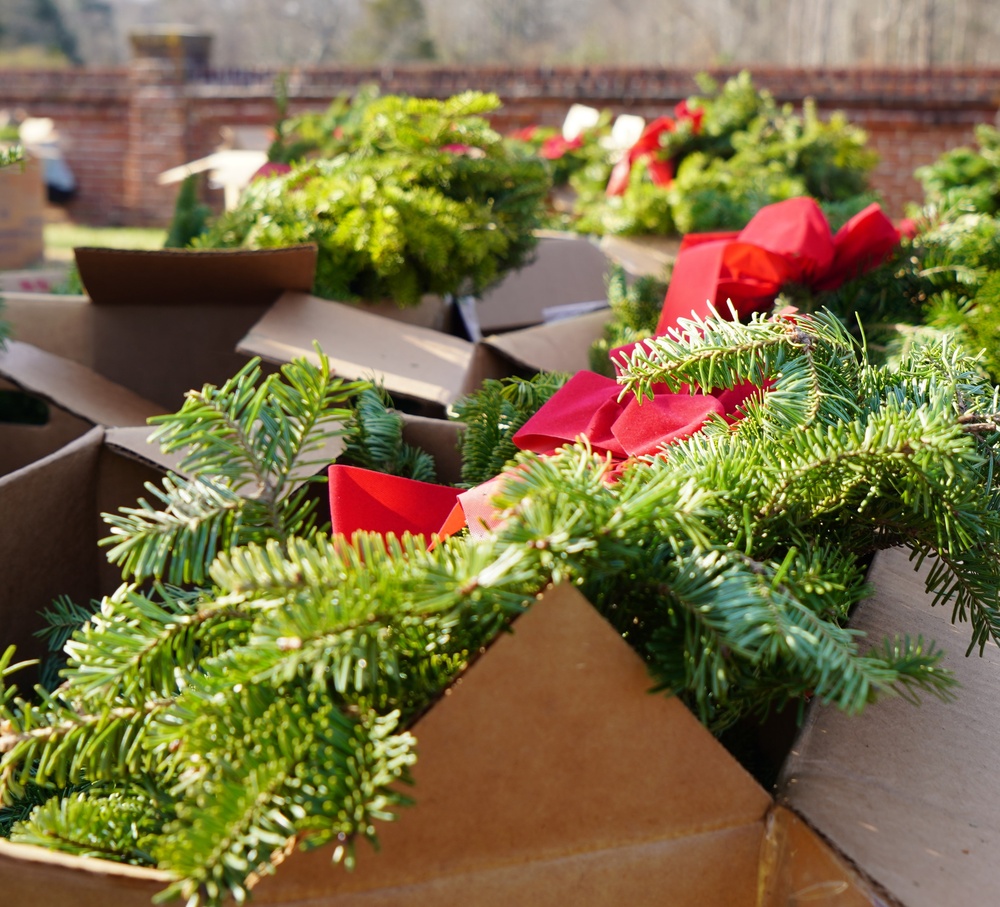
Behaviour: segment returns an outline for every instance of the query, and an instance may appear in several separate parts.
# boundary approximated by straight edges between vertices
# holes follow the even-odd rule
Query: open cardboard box
[[[0,424],[0,590],[0,649],[16,643],[20,657],[33,658],[45,653],[33,633],[40,626],[38,613],[62,594],[82,603],[109,594],[122,583],[120,571],[110,565],[96,542],[110,533],[100,514],[136,504],[149,481],[158,485],[168,470],[180,474],[180,455],[165,455],[157,444],[149,442],[148,418],[165,411],[81,365],[20,342],[11,342],[0,354],[0,389],[17,389],[47,404],[50,419],[41,425]],[[433,453],[440,481],[455,482],[461,473],[458,446],[459,424],[404,415],[403,439]],[[339,438],[331,438],[318,456],[334,461],[343,448]]]
[[[302,357],[316,360],[316,344],[329,359],[336,373],[348,379],[375,378],[394,396],[426,404],[439,411],[482,385],[482,380],[541,370],[574,372],[587,367],[587,352],[610,316],[608,310],[487,337],[477,343],[413,325],[404,325],[341,303],[331,302],[303,293],[284,293],[237,345],[238,352],[278,364]]]
[[[235,351],[236,343],[284,290],[310,290],[314,278],[316,246],[306,245],[270,250],[185,251],[175,250],[144,251],[88,248],[76,249],[76,261],[88,295],[80,296],[4,292],[4,315],[16,338],[83,365],[171,411],[179,407],[187,390],[209,383],[220,384],[236,373],[246,360]]]
[[[350,873],[330,864],[330,848],[292,854],[254,889],[254,902],[263,905],[508,905],[680,905],[686,907],[788,907],[792,905],[987,904],[996,879],[988,857],[997,837],[994,822],[967,833],[968,817],[989,818],[982,787],[954,791],[946,811],[936,795],[938,747],[912,752],[892,766],[909,824],[870,831],[867,820],[887,798],[883,774],[858,778],[849,771],[883,729],[879,707],[840,728],[836,761],[818,777],[847,776],[856,786],[847,799],[836,789],[825,799],[829,824],[812,824],[792,795],[773,800],[678,701],[649,693],[650,680],[640,659],[573,587],[553,587],[484,653],[413,728],[421,756],[414,770],[416,805],[380,828],[381,853],[360,850],[357,870]],[[39,902],[47,907],[145,906],[168,883],[166,874],[0,842],[0,886],[12,903]],[[887,614],[891,625],[918,602],[925,607],[916,622],[930,628],[937,620],[915,590],[906,558],[890,551],[876,558],[876,597],[863,609]],[[881,848],[859,856],[860,870],[824,841],[831,829],[854,826],[854,838],[881,833]],[[991,755],[991,742],[974,727],[957,736],[951,722],[955,759]],[[816,760],[827,741],[810,733],[828,710],[815,709],[795,761]],[[941,849],[957,833],[962,845],[977,837],[979,859]],[[935,855],[917,828],[935,836]],[[906,866],[900,881],[894,878],[893,862]],[[910,728],[921,713],[907,704]],[[982,670],[982,663],[963,663],[958,670]],[[915,779],[911,772],[919,761],[927,766]]]
[[[902,632],[940,640],[962,685],[955,703],[884,701],[854,719],[815,704],[781,774],[776,796],[761,788],[678,702],[651,695],[643,663],[577,593],[566,587],[551,590],[485,653],[413,729],[420,744],[413,791],[417,806],[380,830],[384,850],[376,857],[362,848],[357,871],[349,874],[329,865],[329,850],[293,855],[254,891],[262,905],[500,905],[517,899],[536,905],[658,904],[773,907],[788,905],[967,905],[989,903],[1000,876],[991,854],[1000,840],[1000,785],[992,769],[1000,652],[964,659],[967,633],[949,625],[950,610],[933,608],[903,551],[880,552],[869,575],[876,594],[858,608],[851,623],[870,632],[876,645],[887,634]],[[144,482],[163,474],[134,439],[145,430],[96,427],[58,451],[0,480],[0,513],[19,515],[0,529],[0,562],[19,567],[0,570],[5,638],[33,650],[38,607],[60,593],[84,599],[118,585],[94,544],[103,530],[97,514],[136,501]],[[39,900],[48,907],[146,904],[166,884],[164,874],[0,842],[0,889],[13,904]],[[566,339],[567,323],[533,329],[539,356],[580,355]],[[320,313],[338,304],[287,293],[268,314]],[[458,430],[441,420],[414,419],[408,426],[411,441],[431,434]],[[404,329],[416,350],[431,340],[422,331]]]
[[[460,314],[464,322],[466,335],[476,341],[484,335],[532,326],[560,316],[560,310],[584,305],[607,307],[606,281],[609,263],[608,258],[596,243],[581,235],[540,230],[534,260],[523,268],[509,274],[497,285],[484,293],[480,299],[459,300]]]
[[[765,790],[676,701],[652,694],[643,663],[574,589],[552,588],[472,666],[413,728],[419,742],[414,807],[381,828],[382,854],[361,850],[355,873],[330,866],[330,849],[293,854],[254,890],[261,905],[396,905],[605,904],[776,907],[780,905],[982,904],[998,880],[991,854],[1000,837],[1000,786],[991,773],[998,653],[964,660],[965,634],[948,624],[949,611],[934,611],[903,551],[880,552],[870,575],[877,593],[859,608],[852,622],[878,642],[885,633],[904,631],[947,642],[952,666],[964,684],[957,704],[883,702],[853,720],[816,705],[785,767],[776,797]],[[98,425],[49,456],[0,479],[0,512],[17,516],[2,523],[0,539],[0,568],[4,643],[16,642],[23,656],[39,655],[37,610],[62,593],[81,600],[108,592],[119,583],[95,545],[105,529],[97,514],[135,502],[145,481],[156,481],[171,464],[145,443],[147,427],[106,428]],[[11,903],[40,902],[47,907],[147,904],[167,881],[162,873],[0,842],[0,888]],[[410,418],[407,439],[453,455],[457,427],[441,420]],[[967,784],[969,767],[981,769]]]
[[[109,435],[120,434],[128,440],[134,431],[149,433],[144,421],[163,409],[78,364],[22,343],[12,341],[0,355],[0,381],[45,402],[50,419],[42,425],[0,424],[0,579],[0,630],[4,645],[15,642],[21,655],[34,658],[42,654],[42,645],[32,634],[40,625],[38,613],[60,595],[68,595],[76,601],[87,601],[113,589],[117,584],[97,548],[100,511],[135,502],[142,492],[144,483],[162,474],[105,443]]]

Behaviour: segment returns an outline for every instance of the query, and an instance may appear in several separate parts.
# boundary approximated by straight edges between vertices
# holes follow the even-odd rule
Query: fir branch
[[[365,388],[359,393],[350,418],[344,428],[344,450],[338,461],[386,474],[404,476],[418,481],[435,482],[436,468],[432,455],[403,441],[403,418],[392,409],[392,401],[383,388]]]
[[[756,314],[747,325],[717,317],[710,319],[681,319],[679,327],[636,346],[631,354],[622,354],[620,382],[624,392],[651,398],[655,384],[665,384],[672,393],[686,385],[707,390],[733,387],[747,380],[762,388],[769,381],[773,383],[761,404],[761,412],[773,421],[771,431],[786,431],[809,423],[819,417],[821,405],[826,419],[840,418],[857,408],[849,391],[842,390],[842,379],[856,369],[857,347],[838,320],[823,312],[811,317],[777,315],[767,318]]]
[[[543,372],[529,379],[513,378],[500,380],[486,379],[479,390],[457,401],[451,408],[450,417],[466,425],[460,444],[462,459],[462,485],[472,487],[499,475],[515,458],[519,449],[513,444],[513,437],[529,418],[567,381],[569,376],[563,373]]]
[[[34,808],[29,816],[17,824],[10,837],[12,842],[43,847],[78,856],[149,866],[156,865],[151,853],[162,827],[162,805],[135,788],[110,790],[100,786],[89,786],[84,792],[73,792],[61,797],[52,796]]]
[[[139,580],[154,578],[177,584],[204,582],[207,566],[218,551],[251,541],[311,534],[317,530],[315,504],[306,493],[303,486],[326,478],[315,473],[330,457],[315,455],[329,439],[343,434],[351,411],[344,406],[355,394],[369,387],[366,383],[347,383],[333,377],[327,358],[318,350],[318,366],[301,358],[283,366],[280,373],[261,378],[258,360],[253,360],[219,388],[210,385],[190,393],[179,412],[152,418],[153,435],[165,452],[186,451],[180,467],[193,475],[187,480],[171,474],[164,478],[162,490],[147,482],[146,488],[158,503],[140,499],[136,508],[121,508],[119,514],[102,514],[112,533],[98,543],[109,548],[108,559],[123,568],[123,575]]]
[[[100,540],[98,544],[108,548],[108,561],[122,568],[123,575],[139,579],[150,577],[165,580],[171,584],[198,583],[204,582],[206,566],[218,550],[228,544],[235,531],[236,516],[245,505],[245,500],[225,486],[203,477],[187,480],[170,473],[162,481],[162,490],[151,483],[144,485],[161,506],[140,497],[137,507],[121,507],[118,514],[103,513],[102,517],[110,528],[111,535]]]
[[[206,712],[191,724],[180,748],[190,768],[178,779],[176,792],[197,791],[197,795],[178,803],[176,822],[168,825],[157,849],[158,863],[180,877],[163,895],[186,897],[188,905],[217,905],[230,895],[243,902],[251,879],[271,870],[295,845],[317,845],[333,839],[348,841],[355,836],[375,839],[374,820],[390,820],[403,799],[391,786],[404,777],[413,761],[411,736],[395,733],[395,716],[366,715],[359,719],[350,719],[328,703],[303,689],[279,690],[264,684],[240,690],[240,708],[216,709],[211,720]],[[238,755],[218,752],[219,739],[242,740],[248,742]],[[322,810],[323,802],[337,803],[337,810]]]

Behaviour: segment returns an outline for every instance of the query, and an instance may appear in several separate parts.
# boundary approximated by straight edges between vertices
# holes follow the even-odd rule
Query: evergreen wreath
[[[536,229],[541,226],[551,178],[538,158],[515,155],[485,119],[500,105],[497,96],[468,91],[444,101],[387,96],[366,102],[355,132],[345,134],[343,149],[333,158],[303,159],[287,173],[254,180],[235,209],[223,214],[194,243],[195,248],[267,248],[311,242],[319,246],[314,292],[321,297],[344,301],[392,299],[401,306],[417,305],[424,294],[480,294],[507,273],[528,263],[537,245]]]

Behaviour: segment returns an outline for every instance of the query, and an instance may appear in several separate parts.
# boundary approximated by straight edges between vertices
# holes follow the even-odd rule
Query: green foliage
[[[747,71],[719,86],[710,79],[699,79],[703,93],[686,99],[687,109],[701,111],[702,119],[699,129],[687,118],[678,118],[674,128],[661,134],[658,159],[673,161],[675,178],[668,186],[656,186],[648,176],[648,166],[642,160],[634,166],[624,195],[608,198],[605,193],[609,168],[593,168],[575,178],[573,184],[579,195],[574,229],[584,232],[632,235],[700,232],[741,229],[761,207],[792,197],[809,195],[824,203],[847,204],[855,213],[871,200],[867,179],[877,160],[875,154],[866,148],[867,135],[836,112],[826,122],[819,119],[812,99],[806,99],[799,115],[789,105],[779,106],[768,92],[756,90]]]
[[[747,326],[712,318],[657,339],[624,362],[623,391],[645,394],[656,384],[727,387],[748,379],[771,386],[732,427],[719,420],[660,455],[617,468],[579,443],[549,457],[520,454],[495,503],[506,519],[489,537],[453,536],[428,549],[423,540],[360,533],[351,539],[269,535],[200,552],[202,588],[184,590],[157,583],[122,586],[68,642],[61,687],[25,698],[9,683],[11,650],[0,659],[0,793],[8,803],[35,790],[54,794],[13,832],[53,844],[65,829],[71,852],[109,847],[123,859],[153,860],[176,879],[169,891],[195,905],[243,899],[251,882],[292,848],[336,841],[343,859],[404,803],[399,792],[415,756],[407,728],[470,660],[551,582],[577,585],[646,661],[659,689],[681,696],[712,729],[812,697],[853,714],[881,696],[950,695],[951,681],[933,644],[917,637],[869,640],[844,625],[850,608],[865,594],[864,564],[875,551],[898,544],[936,562],[929,579],[930,594],[971,627],[970,650],[1000,641],[999,506],[993,483],[1000,437],[997,392],[968,356],[946,344],[917,345],[893,367],[873,365],[834,315],[754,317]],[[461,405],[480,470],[501,469],[508,435],[563,379],[550,375],[532,382],[494,383]],[[189,460],[220,471],[238,491],[247,473],[234,446],[213,410],[200,429],[181,420],[170,443],[194,445]],[[252,392],[235,387],[231,421],[239,425]],[[82,782],[93,784],[84,797],[59,791]],[[268,422],[262,404],[252,424]]]
[[[15,164],[23,166],[25,159],[23,147],[18,144],[14,144],[7,146],[0,145],[0,168],[15,165]]]
[[[344,133],[345,147],[336,157],[302,163],[287,174],[254,181],[236,209],[222,215],[196,243],[201,248],[236,247],[266,248],[315,241],[320,251],[314,290],[320,297],[344,300],[391,298],[401,305],[416,305],[424,294],[480,293],[507,271],[526,264],[538,243],[533,230],[540,225],[549,181],[541,161],[514,156],[484,118],[500,104],[495,96],[470,92],[442,101],[385,96],[366,103],[355,131]]]
[[[345,448],[338,461],[385,474],[401,476],[420,481],[434,482],[436,478],[436,466],[430,454],[403,441],[403,418],[391,409],[391,401],[383,389],[367,388],[360,392],[354,405],[352,415],[345,426]]]
[[[462,483],[467,487],[472,487],[495,477],[515,459],[519,449],[513,444],[513,437],[524,424],[569,378],[565,373],[542,373],[530,379],[511,378],[502,380],[487,379],[478,391],[463,398],[453,405],[451,416],[466,426],[460,441],[462,460]]]
[[[360,86],[353,94],[337,96],[324,111],[308,111],[292,117],[287,116],[287,88],[284,80],[278,80],[276,96],[280,116],[275,128],[275,138],[268,150],[268,160],[292,164],[307,158],[333,158],[350,150],[357,140],[367,106],[379,97],[379,87],[372,84]]]
[[[786,287],[780,300],[804,311],[831,310],[847,323],[859,326],[867,339],[871,355],[884,361],[909,347],[917,339],[947,334],[973,354],[985,349],[983,364],[988,369],[995,368],[997,341],[990,328],[995,282],[994,276],[1000,271],[1000,221],[987,214],[928,208],[923,211],[915,238],[904,238],[895,253],[880,266],[832,291],[810,294],[801,287]]]
[[[185,248],[191,245],[192,241],[204,232],[210,215],[210,209],[199,201],[198,194],[201,175],[192,173],[182,181],[175,203],[175,208],[164,245],[165,248]]]
[[[318,367],[301,358],[283,366],[279,373],[262,378],[258,360],[253,360],[221,387],[207,385],[200,391],[190,391],[180,412],[152,418],[153,437],[166,453],[185,452],[180,467],[190,478],[168,474],[161,486],[145,485],[154,502],[141,498],[136,507],[124,508],[117,514],[104,514],[112,534],[100,542],[110,548],[107,559],[123,568],[123,575],[138,581],[162,577],[175,584],[203,582],[206,568],[218,551],[251,541],[284,540],[293,535],[309,537],[324,527],[316,515],[316,501],[309,497],[310,485],[326,478],[316,472],[329,463],[330,455],[322,451],[327,440],[343,433],[351,411],[344,405],[366,385],[333,379],[327,357],[320,355]]]
[[[960,208],[994,216],[1000,208],[1000,131],[987,124],[979,124],[975,131],[977,148],[961,147],[942,154],[934,163],[918,168],[913,174],[922,185],[926,204],[944,208]]]
[[[647,338],[655,333],[667,287],[666,283],[652,276],[641,276],[630,283],[623,266],[613,265],[609,270],[607,282],[608,300],[612,315],[604,330],[602,337],[595,341],[589,353],[590,370],[610,377],[614,377],[614,368],[609,357],[612,349]]]
[[[60,851],[77,856],[103,859],[140,865],[155,865],[151,853],[155,847],[160,808],[156,801],[138,791],[114,790],[109,793],[91,786],[85,791],[50,797],[33,809],[29,817],[18,823],[10,837],[13,843],[50,847],[54,844]]]

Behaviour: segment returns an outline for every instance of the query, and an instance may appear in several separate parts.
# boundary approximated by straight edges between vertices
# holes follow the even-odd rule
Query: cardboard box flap
[[[152,898],[170,883],[171,877],[163,872],[100,860],[59,854],[37,847],[15,844],[0,838],[0,873],[6,903],[13,906],[37,903],[45,907],[152,907]]]
[[[33,393],[94,424],[108,426],[144,424],[149,417],[163,411],[162,407],[139,396],[78,363],[44,351],[26,343],[10,341],[0,353],[0,374],[26,391]]]
[[[536,324],[542,322],[544,309],[568,304],[607,300],[606,281],[609,260],[595,242],[581,235],[548,233],[540,236],[534,260],[522,268],[509,274],[497,285],[484,293],[474,308],[480,329],[485,332],[499,331]]]
[[[681,237],[655,236],[626,236],[606,235],[600,239],[600,247],[609,259],[621,265],[632,276],[650,276],[663,280],[667,280],[668,270],[672,265],[680,248]]]
[[[762,861],[761,907],[789,907],[812,904],[827,907],[888,907],[884,897],[870,886],[847,861],[834,851],[804,822],[790,810],[776,806],[768,817],[767,833]]]
[[[600,311],[504,334],[493,335],[485,338],[484,343],[515,362],[535,370],[573,373],[590,368],[589,353],[591,345],[602,336],[604,327],[612,317],[610,310],[605,309]]]
[[[676,699],[650,693],[651,681],[643,662],[574,587],[553,587],[485,652],[413,728],[420,756],[413,772],[415,807],[403,810],[397,821],[380,826],[380,854],[359,849],[357,868],[349,874],[330,867],[330,849],[292,854],[274,879],[265,879],[253,895],[260,905],[328,897],[331,904],[363,903],[334,896],[380,889],[379,904],[430,904],[445,892],[447,904],[502,904],[500,894],[525,896],[527,904],[654,904],[669,887],[673,904],[755,905],[758,861],[770,797]],[[562,886],[569,881],[575,897],[566,899]],[[677,896],[686,888],[696,891],[689,901]],[[638,886],[630,871],[644,879]]]
[[[256,355],[270,362],[285,362],[301,357],[316,361],[315,341],[329,359],[336,373],[350,379],[373,379],[382,383],[389,393],[446,405],[458,396],[473,363],[474,345],[462,339],[414,325],[408,325],[365,312],[354,306],[325,300],[303,293],[289,292],[282,295],[238,344],[238,351],[247,355]]]
[[[310,244],[282,248],[255,250],[234,249],[218,250],[130,250],[78,247],[74,251],[81,279],[88,294],[96,305],[169,305],[173,304],[226,305],[265,305],[275,300],[285,290],[311,291],[316,267],[317,246]]]
[[[1000,866],[995,857],[1000,844],[1000,775],[995,771],[1000,723],[1000,650],[989,644],[983,656],[964,657],[970,636],[968,624],[952,626],[950,606],[932,608],[923,584],[927,566],[917,575],[904,549],[879,552],[869,575],[876,592],[858,607],[851,626],[867,633],[874,646],[885,637],[905,634],[936,641],[946,654],[943,663],[960,681],[955,701],[947,703],[924,696],[919,707],[898,698],[878,702],[856,717],[846,717],[834,708],[813,707],[780,779],[780,797],[867,875],[908,907],[970,907],[984,904],[985,893],[1000,888]]]
[[[91,545],[79,544],[82,537],[94,545],[94,487],[104,430],[96,426],[57,451],[24,468],[0,478],[0,596],[0,651],[10,643],[18,646],[18,659],[41,657],[47,652],[45,643],[33,634],[42,625],[38,613],[60,595],[68,595],[75,600],[86,600],[96,587],[96,561]],[[41,564],[39,551],[51,554]]]

